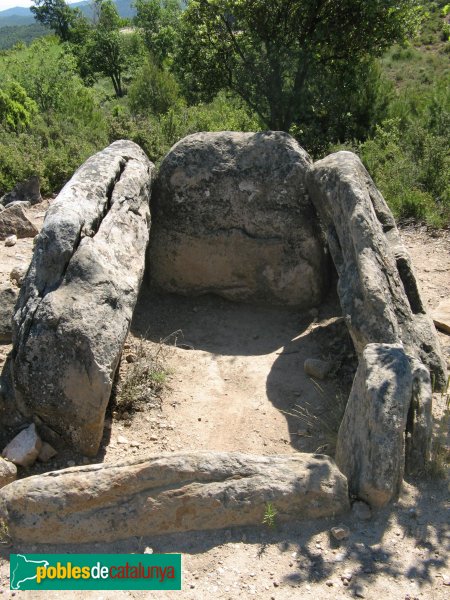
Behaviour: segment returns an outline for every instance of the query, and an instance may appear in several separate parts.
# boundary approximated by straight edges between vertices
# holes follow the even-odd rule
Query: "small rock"
[[[333,582],[334,581],[328,580],[327,579],[326,584],[328,587],[332,587],[334,585]]]
[[[32,465],[36,460],[42,446],[42,442],[36,431],[36,426],[33,424],[27,428],[20,432],[5,448],[2,453],[3,457],[17,465],[27,467]]]
[[[446,586],[450,586],[450,575],[444,575],[443,578],[443,585]]]
[[[150,547],[146,547],[144,551],[144,554],[153,554],[153,549]]]
[[[127,363],[132,363],[136,362],[137,359],[136,355],[132,354],[127,354],[125,358]]]
[[[0,488],[1,488],[16,480],[17,475],[17,468],[13,463],[6,460],[0,457]]]
[[[18,265],[11,270],[10,274],[10,278],[11,282],[16,284],[19,288],[21,286],[26,275],[27,271],[27,267],[24,265]]]
[[[4,240],[10,236],[15,235],[19,238],[35,237],[39,233],[37,229],[31,221],[26,216],[21,206],[15,205],[17,206],[10,206],[0,213],[0,239]]]
[[[350,532],[349,528],[343,525],[339,525],[339,526],[331,528],[331,534],[336,540],[340,541],[349,537],[350,533]]]
[[[322,380],[326,378],[334,365],[330,362],[317,359],[307,358],[304,363],[304,370],[307,375],[314,378]]]
[[[119,435],[117,439],[117,443],[120,444],[127,444],[129,443],[128,439],[124,436]]]
[[[334,562],[339,563],[344,561],[346,557],[345,553],[339,553],[338,555],[337,553],[333,560]]]
[[[372,513],[370,507],[364,502],[360,501],[356,501],[352,506],[352,512],[355,518],[362,520],[368,520],[372,518]]]
[[[366,592],[366,588],[361,584],[355,584],[354,588],[353,589],[354,595],[359,598],[365,598]]]
[[[72,460],[70,460],[67,462],[67,466],[70,467],[74,467],[76,464],[76,462]]]
[[[48,443],[43,441],[41,449],[38,456],[38,460],[42,462],[48,462],[49,460],[57,455],[57,451]]]
[[[14,233],[13,235],[10,235],[5,238],[5,246],[10,247],[14,246],[17,242],[17,237]]]

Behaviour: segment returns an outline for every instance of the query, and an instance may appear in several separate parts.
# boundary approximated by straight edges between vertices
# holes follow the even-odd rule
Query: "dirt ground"
[[[182,450],[232,450],[260,454],[274,454],[307,451],[332,452],[340,416],[350,388],[356,361],[334,292],[320,309],[301,314],[293,310],[245,306],[212,297],[190,299],[159,295],[144,284],[121,362],[119,383],[125,381],[142,357],[157,357],[165,367],[165,389],[124,412],[115,406],[109,408],[102,448],[95,460],[63,452],[50,462],[21,471],[23,476],[89,462],[115,462],[126,458]],[[114,544],[99,544],[76,547],[0,546],[0,592],[5,597],[37,598],[34,592],[9,592],[9,552],[142,552],[149,547],[155,552],[181,552],[183,556],[183,592],[46,592],[49,598],[110,600],[124,598],[247,599],[335,598],[448,599],[450,590],[448,507],[448,479],[407,480],[398,503],[361,521],[353,512],[338,519],[301,522],[285,526],[233,529],[215,532],[180,534],[155,538],[137,538]],[[432,309],[450,293],[450,232],[432,233],[423,228],[402,228],[402,236],[409,249],[427,306]],[[8,280],[12,268],[31,259],[32,240],[27,239],[8,249],[0,241],[0,284]],[[333,376],[324,382],[315,382],[304,374],[303,363],[309,356],[333,361]],[[350,537],[339,544],[330,538],[329,529],[340,522],[350,527]],[[38,205],[27,212],[36,225],[41,225],[46,205]],[[445,398],[435,394],[436,430],[444,409]],[[439,334],[446,356],[450,361],[450,336]],[[0,369],[11,346],[0,346]]]

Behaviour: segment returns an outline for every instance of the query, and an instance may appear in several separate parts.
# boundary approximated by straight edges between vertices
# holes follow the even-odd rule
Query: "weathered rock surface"
[[[17,476],[17,467],[13,463],[8,461],[3,458],[0,458],[0,489],[16,480]]]
[[[0,214],[0,240],[4,240],[11,235],[16,235],[18,239],[33,237],[39,232],[33,224],[26,216],[21,206],[15,205],[5,208]]]
[[[5,448],[2,453],[3,457],[15,464],[25,467],[31,466],[36,461],[42,446],[42,441],[37,433],[35,425],[31,424],[30,426],[19,433]]]
[[[436,327],[438,329],[445,333],[450,334],[450,299],[446,298],[448,299],[443,300],[432,313],[433,320]]]
[[[10,286],[6,285],[2,285],[0,288],[0,343],[11,343],[12,337],[12,321],[14,310],[18,295],[18,291]]]
[[[10,281],[18,287],[20,287],[22,284],[27,272],[29,266],[25,265],[21,264],[22,265],[18,265],[11,270],[10,275]]]
[[[277,520],[284,521],[335,515],[349,509],[346,480],[329,457],[304,454],[280,456],[257,456],[229,453],[201,452],[197,453],[154,456],[145,461],[130,461],[115,466],[102,464],[72,468],[23,479],[2,490],[0,494],[0,516],[4,518],[12,540],[42,543],[68,543],[110,541],[131,537],[194,530],[218,529],[230,526],[258,525],[262,523],[267,501],[271,502],[277,510]]]
[[[149,256],[152,281],[163,290],[189,295],[216,293],[229,299],[311,307],[320,304],[327,287],[328,263],[314,210],[304,190],[306,174],[310,168],[311,160],[305,151],[287,134],[280,132],[256,133],[221,132],[192,134],[176,144],[162,162],[152,198],[152,227]]]
[[[87,160],[67,184],[47,212],[43,227],[37,239],[31,265],[21,288],[13,325],[14,360],[13,371],[17,405],[21,412],[29,418],[36,416],[85,455],[95,455],[101,439],[105,412],[124,340],[127,334],[143,274],[150,219],[148,205],[153,165],[136,144],[122,139]]]
[[[357,156],[349,152],[337,152],[316,163],[307,175],[308,191],[325,228],[331,254],[339,276],[338,291],[343,312],[357,351],[360,355],[368,343],[403,343],[407,353],[417,357],[434,373],[438,390],[442,389],[446,381],[446,368],[435,329],[421,299],[409,255],[401,240],[392,215],[383,198]]]
[[[349,489],[351,494],[375,507],[381,507],[399,494],[405,468],[405,434],[407,427],[408,415],[413,398],[415,360],[411,361],[400,344],[368,344],[362,355],[338,435],[336,454],[336,464],[348,479]],[[431,426],[426,433],[422,432],[429,440],[431,433]],[[419,447],[420,436],[416,433],[414,437]],[[420,408],[422,412],[427,412],[428,408]]]
[[[46,442],[43,442],[38,456],[38,460],[42,462],[47,462],[57,455],[57,451],[50,444]]]
[[[42,201],[39,178],[36,176],[32,176],[27,180],[19,183],[8,193],[3,196],[0,200],[0,204],[6,206],[10,203],[20,201],[25,202],[29,202],[31,205],[36,204]]]
[[[333,363],[319,359],[307,358],[304,363],[304,370],[307,375],[314,378],[322,380],[325,379],[332,369],[333,367]]]
[[[406,471],[411,474],[416,473],[423,474],[429,462],[431,455],[433,421],[432,414],[432,386],[429,370],[418,360],[410,357],[410,361],[412,372],[412,397],[408,417],[406,432],[405,463]]]

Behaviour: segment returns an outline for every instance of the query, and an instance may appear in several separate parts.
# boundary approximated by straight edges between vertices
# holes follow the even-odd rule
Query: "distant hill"
[[[0,27],[0,50],[9,49],[19,42],[23,42],[28,44],[37,38],[48,34],[50,31],[39,23],[33,23],[28,25],[24,25]]]
[[[22,26],[34,24],[35,22],[34,18],[29,8],[21,7],[13,7],[0,12],[0,28],[12,26]],[[135,9],[132,6],[132,0],[114,0],[119,12],[120,16],[124,18],[132,18],[136,13]],[[91,17],[92,15],[92,9],[90,0],[86,0],[70,4],[71,8],[79,8],[86,16]],[[1,38],[0,40],[0,47],[1,45]],[[2,33],[0,30],[0,36]]]

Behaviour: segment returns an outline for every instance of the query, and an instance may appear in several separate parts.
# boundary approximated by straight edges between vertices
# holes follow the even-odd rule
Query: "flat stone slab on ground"
[[[346,479],[328,456],[307,454],[260,456],[231,453],[198,452],[194,453],[151,456],[148,460],[130,461],[115,465],[100,464],[71,468],[23,479],[0,491],[0,517],[4,519],[12,540],[39,543],[61,543],[106,542],[139,536],[262,524],[268,501],[277,511],[276,520],[285,521],[332,516],[350,510]]]

